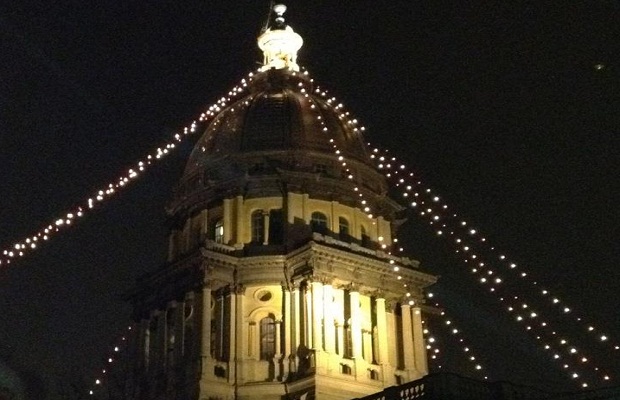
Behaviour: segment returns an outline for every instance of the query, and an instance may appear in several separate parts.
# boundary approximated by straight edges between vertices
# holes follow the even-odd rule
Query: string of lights
[[[531,324],[521,325],[526,331],[535,331],[535,338],[540,342],[543,350],[548,351],[552,348],[549,343],[558,342],[567,354],[578,359],[578,362],[587,363],[590,359],[574,346],[568,346],[569,341],[558,337],[566,337],[566,334],[560,335],[557,330],[551,329],[550,322],[543,319],[541,313],[534,310],[529,302],[520,300],[520,296],[502,296],[501,293],[507,291],[504,280],[493,267],[498,261],[509,271],[517,271],[517,264],[511,261],[488,243],[487,239],[483,236],[465,220],[459,220],[458,215],[450,212],[447,205],[429,188],[424,188],[421,181],[413,178],[413,174],[407,174],[405,164],[396,165],[396,157],[387,157],[387,151],[381,152],[375,148],[371,157],[376,160],[378,168],[383,171],[387,177],[396,180],[395,186],[404,188],[403,198],[415,198],[408,204],[434,228],[438,237],[455,237],[451,243],[455,246],[455,253],[462,255],[462,261],[467,264],[475,264],[471,269],[471,273],[481,275],[477,282],[488,287],[489,292],[495,294],[498,301],[506,303],[510,300],[519,301],[520,305],[511,304],[506,307],[509,313],[518,309],[529,310],[525,317],[517,312],[515,316],[516,322],[522,322],[527,317],[544,321],[536,325]],[[518,269],[518,279],[533,286],[539,285],[526,270]],[[596,365],[590,368],[600,381],[610,381],[609,374],[601,372],[601,368]],[[569,375],[573,380],[585,375],[575,371],[575,366],[566,362],[560,367],[571,371]],[[563,303],[558,296],[551,296],[548,289],[535,290],[544,297],[551,297],[554,305]],[[565,315],[574,311],[565,305],[555,310]],[[484,259],[483,254],[495,256],[493,262]],[[609,339],[603,334],[597,338],[603,343]],[[555,351],[551,358],[558,361],[561,357]],[[596,330],[590,324],[587,329],[590,333]],[[587,381],[582,381],[581,386],[585,388],[589,386]],[[582,323],[582,318],[576,317],[575,322]],[[617,350],[619,345],[613,345],[613,350]],[[462,238],[468,236],[468,241]]]
[[[397,164],[396,158],[387,156],[387,151],[381,153],[376,147],[370,157],[376,160],[378,169],[385,172],[386,177],[396,179],[395,186],[403,188],[403,198],[409,201],[409,206],[414,209],[434,227],[437,237],[454,237],[453,243],[457,253],[464,255],[463,262],[477,265],[472,268],[472,273],[480,275],[479,282],[487,286],[489,292],[499,293],[504,290],[503,279],[492,265],[498,265],[506,271],[518,271],[518,277],[523,281],[537,288],[536,293],[566,316],[574,312],[559,296],[553,294],[547,289],[540,289],[541,285],[525,270],[499,252],[474,228],[465,220],[460,220],[458,215],[450,212],[447,205],[429,188],[424,188],[420,180],[414,179],[413,173],[407,173],[405,164]],[[31,235],[21,239],[2,251],[0,258],[0,266],[6,265],[36,249],[41,242],[49,240],[72,225],[91,210],[115,195],[134,181],[151,166],[169,154],[184,137],[196,132],[197,124],[210,121],[234,99],[244,92],[253,75],[249,73],[247,78],[212,105],[195,121],[182,129],[182,133],[175,133],[168,142],[149,153],[110,183],[99,188],[93,195]],[[337,112],[342,122],[352,127],[354,132],[362,132],[366,129],[358,123],[335,97],[328,97],[327,92],[316,87],[315,92],[325,99],[325,103]],[[317,104],[313,102],[311,107],[317,111],[316,117],[327,136],[347,178],[353,182],[355,178],[335,140],[331,135]],[[537,324],[522,325],[528,331],[536,331],[536,338],[544,337],[543,350],[552,351],[553,360],[561,359],[559,352],[548,343],[547,335],[557,336],[556,331],[550,329],[548,321]],[[373,209],[359,187],[354,185],[353,189],[358,198],[360,207],[369,219],[373,220]],[[585,324],[585,330],[604,343],[612,343],[607,334],[599,332],[594,324]],[[579,353],[583,364],[589,360],[565,339],[558,339],[562,349],[573,355]],[[517,314],[519,296],[513,296],[507,310],[520,322],[526,318],[521,313]],[[540,318],[541,313],[534,310],[529,301],[520,303],[521,309],[528,309],[530,319]],[[380,247],[391,255],[392,247],[379,237]],[[482,254],[496,255],[491,264]],[[572,320],[583,325],[583,318],[575,315]],[[577,372],[569,372],[574,380],[582,376]],[[566,362],[563,368],[573,371],[574,367]],[[620,350],[619,344],[611,344],[611,350]],[[509,297],[501,296],[499,300],[507,304]],[[609,374],[602,374],[601,379],[606,381],[610,379]],[[402,275],[396,274],[396,280],[402,280]],[[394,272],[398,273],[399,267],[394,264]],[[597,373],[601,370],[595,365],[594,369]],[[588,383],[584,381],[581,386],[587,387]],[[465,235],[469,240],[464,240],[460,235]],[[394,237],[394,244],[399,241]],[[391,258],[390,263],[396,264]]]
[[[94,396],[103,391],[105,386],[110,384],[110,378],[112,369],[118,366],[117,364],[122,361],[120,355],[123,351],[127,350],[132,336],[135,330],[131,325],[126,328],[126,333],[122,334],[115,342],[115,343],[110,349],[105,359],[105,364],[106,366],[97,371],[90,387],[88,391],[89,396]]]
[[[408,177],[402,177],[396,181],[395,187],[405,185],[404,198],[410,197],[410,191],[418,201],[414,200],[409,204],[413,208],[423,207],[419,213],[420,217],[427,217],[430,225],[440,226],[436,230],[437,236],[443,236],[450,223],[458,219],[458,215],[449,213],[447,204],[441,204],[441,198],[433,194],[430,188],[422,189],[422,183],[413,179],[413,174],[409,173]],[[458,235],[453,243],[457,245],[455,252],[464,254],[464,263],[477,262],[478,266],[472,268],[472,273],[481,275],[479,283],[488,285],[491,293],[500,293],[499,288],[503,288],[503,278],[492,268],[490,263],[485,263],[476,250],[475,245],[466,243]],[[402,164],[398,165],[395,157],[388,158],[376,148],[370,156],[377,161],[377,168],[384,171],[386,177],[396,179],[399,171],[404,172],[400,175],[405,176],[406,166]],[[539,325],[527,324],[522,326],[527,331],[534,331],[536,340],[544,342],[542,349],[546,351],[551,349],[549,333],[553,336],[558,336],[557,330],[551,330],[548,322],[543,322]],[[345,124],[355,126],[354,131],[358,132],[357,119],[350,117],[350,113],[344,110],[342,103],[337,103],[336,97],[328,97],[327,92],[318,88],[315,92],[325,98],[327,103],[340,113],[340,118]],[[471,237],[479,237],[479,243],[487,244],[486,238],[480,234],[476,228],[472,228],[466,221],[461,221],[449,231],[449,235],[456,235],[455,232],[462,231]],[[563,346],[562,349],[570,356],[575,356],[580,353],[579,362],[584,363],[589,362],[589,356],[582,355],[583,351],[579,352],[575,346]],[[330,140],[347,177],[354,179],[332,137]],[[569,376],[574,380],[584,375],[576,371],[575,366],[565,362],[561,367],[571,370]],[[541,318],[541,312],[533,311],[527,302],[522,302],[520,306],[524,309],[530,308],[528,315],[530,319]],[[593,370],[602,381],[608,381],[610,378],[608,373],[600,373],[601,369],[597,366],[592,366]],[[514,262],[510,262],[505,255],[499,254],[497,258],[507,264],[509,269],[513,270],[518,267]],[[371,219],[372,214],[362,196],[359,192],[360,205]],[[528,279],[530,275],[525,270],[521,270],[519,276],[523,280]],[[564,306],[561,311],[566,315],[572,311],[570,307]],[[519,314],[514,317],[519,322],[523,321],[524,317]],[[556,351],[551,358],[557,361],[560,357]],[[585,388],[589,386],[588,382],[583,380],[580,385]],[[423,209],[427,202],[437,209],[429,208]],[[559,339],[560,344],[564,345],[569,342],[565,339]],[[555,296],[552,303],[557,304],[561,301]],[[515,310],[515,305],[509,305],[507,310]],[[600,339],[605,342],[608,336],[602,335]],[[549,290],[542,290],[544,296],[549,294]],[[506,297],[499,297],[500,301],[506,301]],[[328,130],[321,121],[323,130]],[[495,251],[495,247],[490,247],[490,251]],[[533,281],[533,285],[538,285],[538,281]],[[360,127],[358,131],[363,131],[364,127]],[[520,296],[513,296],[517,301]],[[402,279],[399,274],[396,279]],[[595,330],[590,326],[589,331]],[[547,328],[543,330],[535,328]],[[321,116],[316,117],[321,120]],[[581,321],[581,317],[576,320]]]
[[[200,117],[181,129],[181,133],[174,133],[167,142],[153,150],[122,173],[113,181],[100,187],[89,197],[73,208],[54,219],[37,231],[28,236],[18,240],[12,245],[1,251],[0,258],[0,267],[8,265],[38,248],[42,242],[48,241],[70,227],[79,219],[95,208],[123,190],[136,180],[149,168],[169,155],[183,139],[183,138],[196,132],[198,123],[206,123],[212,119],[233,100],[245,91],[254,74],[249,72],[247,79],[242,79],[240,83],[231,89],[226,96],[221,98],[207,108]]]
[[[456,346],[460,346],[460,349],[466,360],[473,369],[472,373],[480,377],[485,380],[489,379],[484,368],[472,349],[472,346],[467,343],[461,329],[457,327],[454,321],[447,316],[445,310],[441,310],[440,316],[443,324],[439,324],[437,332],[442,328],[446,331],[444,335],[448,340],[452,339]],[[439,342],[438,335],[431,334],[429,323],[429,319],[425,319],[425,327],[423,331],[426,339],[426,346],[431,362],[435,364],[435,368],[440,369],[444,369],[440,359],[441,350],[439,346]],[[434,306],[439,307],[438,302]]]
[[[467,360],[473,368],[474,373],[478,374],[482,373],[483,367],[471,350],[470,346],[466,345],[460,329],[456,327],[452,320],[445,317],[445,311],[441,311],[441,316],[444,317],[446,326],[450,326],[449,330],[455,341],[461,346],[463,353],[467,356]],[[323,132],[328,134],[328,139],[341,166],[347,179],[354,181],[355,177],[352,171],[347,164],[342,152],[337,145],[334,137],[330,136],[330,132],[324,121],[324,117],[320,113],[320,105],[313,101],[311,108],[316,111],[316,118],[320,125]],[[358,122],[356,118],[351,118],[349,112],[344,110],[344,106],[341,102],[336,104],[336,97],[328,97],[328,92],[317,87],[314,92],[326,99],[326,104],[333,107],[333,110],[337,112],[340,119],[347,126],[352,126],[353,132],[362,132],[366,129],[362,126],[358,126]],[[436,337],[431,334],[426,326],[423,333],[427,336],[426,347],[431,359],[436,360],[440,351]],[[368,201],[364,197],[358,186],[354,186],[353,189],[358,198],[360,207],[369,219],[373,220],[373,213]],[[378,239],[383,250],[392,256],[392,247],[384,243],[384,238],[380,237]],[[402,280],[402,276],[398,274],[399,270],[398,266],[394,265],[393,269],[396,274],[396,280]],[[404,248],[395,246],[398,252],[402,252]],[[409,305],[415,305],[415,300],[409,300]],[[302,93],[308,98],[306,91],[302,88]],[[398,238],[393,239],[394,244],[398,244]],[[482,379],[487,379],[489,377],[483,374]],[[405,296],[410,297],[411,293],[407,292]],[[396,264],[392,258],[389,263]],[[407,288],[407,282],[402,285]]]

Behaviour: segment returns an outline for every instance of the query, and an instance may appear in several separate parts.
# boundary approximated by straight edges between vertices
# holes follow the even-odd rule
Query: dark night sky
[[[404,159],[423,180],[507,254],[620,342],[620,251],[615,239],[619,227],[620,175],[620,6],[614,1],[599,0],[556,6],[517,1],[393,2],[288,2],[287,20],[306,41],[299,58],[317,82],[338,97],[367,128],[367,139]],[[261,57],[254,40],[266,16],[267,2],[248,1],[174,2],[39,2],[0,2],[0,245],[3,250],[63,214],[170,137],[256,67]],[[165,253],[164,207],[192,146],[188,141],[166,160],[73,227],[14,265],[0,269],[0,358],[24,374],[48,383],[91,374],[128,321],[129,307],[119,299],[138,275],[161,264]],[[443,277],[436,291],[455,320],[464,327],[494,380],[506,379],[540,386],[545,380],[563,386],[563,375],[501,311],[454,257],[448,243],[434,238],[426,223],[412,215],[404,229],[405,247],[430,271]],[[591,342],[582,343],[614,368],[620,384],[620,353],[607,354]]]

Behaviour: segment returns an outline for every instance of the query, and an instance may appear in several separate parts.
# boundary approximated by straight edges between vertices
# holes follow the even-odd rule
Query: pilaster
[[[415,366],[418,372],[422,375],[428,374],[427,352],[423,335],[422,315],[420,307],[414,307],[412,317],[414,346],[415,362]]]
[[[402,304],[401,307],[402,329],[402,342],[404,358],[404,368],[408,373],[415,368],[414,357],[414,353],[412,329],[411,312],[410,306],[406,304]]]

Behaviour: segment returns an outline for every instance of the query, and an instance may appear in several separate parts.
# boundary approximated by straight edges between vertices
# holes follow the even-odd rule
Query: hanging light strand
[[[116,340],[114,345],[110,349],[104,360],[104,366],[96,372],[88,391],[88,396],[94,396],[100,393],[104,393],[106,385],[110,384],[111,371],[115,368],[120,368],[119,363],[125,362],[127,361],[122,359],[121,354],[127,350],[136,329],[131,324],[121,336]]]
[[[12,263],[38,248],[42,243],[48,241],[74,224],[91,210],[97,207],[127,187],[136,180],[149,168],[169,155],[184,138],[198,131],[198,124],[209,122],[234,99],[246,92],[246,89],[254,74],[250,73],[246,78],[242,79],[240,83],[229,91],[227,96],[221,98],[211,105],[196,119],[176,133],[164,144],[156,148],[119,175],[117,179],[95,190],[92,195],[75,207],[55,218],[43,227],[30,235],[17,241],[0,252],[0,267],[6,266]]]
[[[489,292],[497,292],[503,281],[490,264],[500,263],[507,271],[514,271],[517,267],[516,263],[509,261],[506,256],[497,252],[495,248],[490,245],[485,237],[480,234],[479,230],[449,210],[448,206],[429,188],[424,188],[421,181],[414,179],[413,174],[405,174],[406,167],[402,164],[397,170],[390,167],[396,164],[396,158],[387,156],[388,150],[382,152],[374,148],[373,153],[377,168],[383,169],[386,177],[395,179],[395,185],[404,188],[403,197],[410,197],[415,199],[408,205],[419,212],[415,213],[426,221],[434,229],[437,236],[446,238],[454,236],[455,253],[463,255],[462,261],[467,264],[474,264],[470,271],[482,274],[478,282],[489,287]],[[592,371],[602,381],[610,381],[609,374],[602,372],[600,367],[592,366]],[[521,270],[518,275],[521,280],[534,286],[538,285],[537,281],[531,280],[528,272]],[[481,253],[496,255],[493,263],[484,263]],[[568,314],[573,310],[566,306],[558,310],[563,314]],[[568,375],[574,379],[579,378],[582,374],[572,372]],[[535,291],[549,297],[549,290]],[[576,355],[576,349],[572,347],[567,349],[572,355]],[[524,329],[529,331],[533,329],[533,325],[525,325]],[[582,356],[579,361],[587,362],[590,358]],[[607,335],[602,335],[598,337],[602,341],[607,340]],[[531,311],[530,316],[537,317],[541,314]],[[588,382],[583,381],[580,386],[588,388]],[[563,369],[571,369],[570,364],[563,364]],[[557,304],[561,302],[555,295],[553,302]],[[581,318],[575,318],[574,322],[581,322]],[[524,318],[518,315],[516,318],[520,321]],[[384,160],[391,160],[390,164],[385,163]],[[617,350],[618,346],[614,344],[613,349]],[[593,331],[594,329],[591,325],[588,330]],[[548,327],[548,322],[541,326]],[[544,349],[550,345],[544,344]],[[468,241],[461,238],[467,237]],[[527,306],[527,302],[521,304]]]

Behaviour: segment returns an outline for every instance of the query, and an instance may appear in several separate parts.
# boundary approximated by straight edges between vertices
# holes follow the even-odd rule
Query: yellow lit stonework
[[[379,392],[385,388],[418,379],[428,373],[422,318],[424,290],[437,279],[419,269],[418,261],[392,254],[394,233],[403,219],[403,207],[389,197],[386,179],[374,166],[358,127],[341,113],[340,106],[316,93],[308,76],[297,72],[296,53],[303,41],[281,20],[262,34],[258,41],[265,54],[265,68],[248,80],[248,94],[226,107],[222,107],[197,143],[168,207],[169,247],[166,265],[142,277],[127,295],[139,330],[134,348],[135,399],[213,400],[252,399],[351,399]]]

